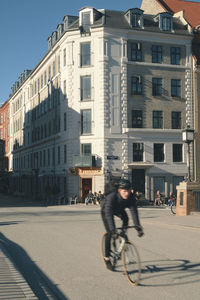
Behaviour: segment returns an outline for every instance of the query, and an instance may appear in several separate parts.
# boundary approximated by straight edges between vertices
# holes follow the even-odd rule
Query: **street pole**
[[[188,147],[187,148],[187,166],[188,172],[187,181],[190,182],[191,181],[190,170],[190,143],[187,143]]]

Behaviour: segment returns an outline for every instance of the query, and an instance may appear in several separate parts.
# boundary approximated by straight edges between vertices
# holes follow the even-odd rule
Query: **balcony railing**
[[[96,167],[96,159],[94,155],[73,155],[72,166],[73,167]]]

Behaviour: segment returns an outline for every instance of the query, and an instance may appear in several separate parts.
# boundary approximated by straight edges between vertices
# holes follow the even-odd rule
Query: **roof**
[[[160,30],[158,22],[154,20],[155,15],[145,15],[144,13],[144,28],[134,27],[131,26],[125,16],[125,13],[122,11],[110,10],[106,10],[103,12],[105,13],[100,15],[98,19],[94,21],[94,24],[90,27],[97,27],[101,26],[109,28],[127,30],[139,31],[160,32]],[[162,33],[172,34],[189,35],[189,33],[186,26],[184,24],[183,25],[179,19],[174,17],[173,20],[173,26],[174,32],[164,32]],[[78,21],[73,24],[73,25],[69,27],[69,30],[77,30],[79,27]],[[105,22],[103,21],[103,17],[105,18]]]
[[[157,0],[165,10],[170,11],[176,13],[180,11],[184,11],[184,16],[188,23],[194,28],[199,25],[200,25],[200,2],[194,2],[196,1],[191,2],[183,0]]]

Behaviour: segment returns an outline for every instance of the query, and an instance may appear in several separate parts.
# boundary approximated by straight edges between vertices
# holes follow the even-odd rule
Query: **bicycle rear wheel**
[[[110,248],[110,253],[109,257],[112,265],[114,269],[116,265],[119,258],[117,255],[117,250],[119,246],[120,241],[119,241],[118,237],[117,239],[112,239],[111,237]],[[106,235],[107,233],[105,232],[102,237],[101,242],[101,254],[105,265],[105,259],[104,261],[105,253],[105,241]]]
[[[122,260],[124,268],[125,274],[131,284],[136,285],[138,284],[141,276],[141,263],[140,259],[139,254],[136,247],[135,246],[132,242],[129,241],[124,244],[122,251]]]
[[[174,202],[172,203],[171,204],[171,210],[172,214],[176,214],[176,203]]]

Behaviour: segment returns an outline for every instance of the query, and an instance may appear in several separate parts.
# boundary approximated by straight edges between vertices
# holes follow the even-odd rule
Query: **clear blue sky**
[[[126,11],[128,8],[140,7],[142,0],[127,0],[124,2],[113,0],[108,1],[102,0],[90,0],[84,1],[76,0],[72,1],[62,0],[2,0],[0,8],[0,103],[4,102],[8,99],[12,86],[25,69],[33,69],[46,53],[48,48],[47,38],[57,27],[58,23],[62,22],[63,16],[69,14],[74,15],[78,15],[79,9],[85,6],[92,6],[98,9],[102,8]]]
[[[33,69],[46,53],[48,48],[47,38],[57,27],[58,23],[62,22],[63,16],[69,14],[78,16],[79,9],[85,6],[92,6],[98,9],[104,8],[125,11],[129,8],[141,6],[141,0],[127,0],[125,3],[120,1],[88,0],[76,0],[72,1],[62,0],[2,0],[0,4],[0,103],[4,102],[8,99],[12,86],[25,69]]]

